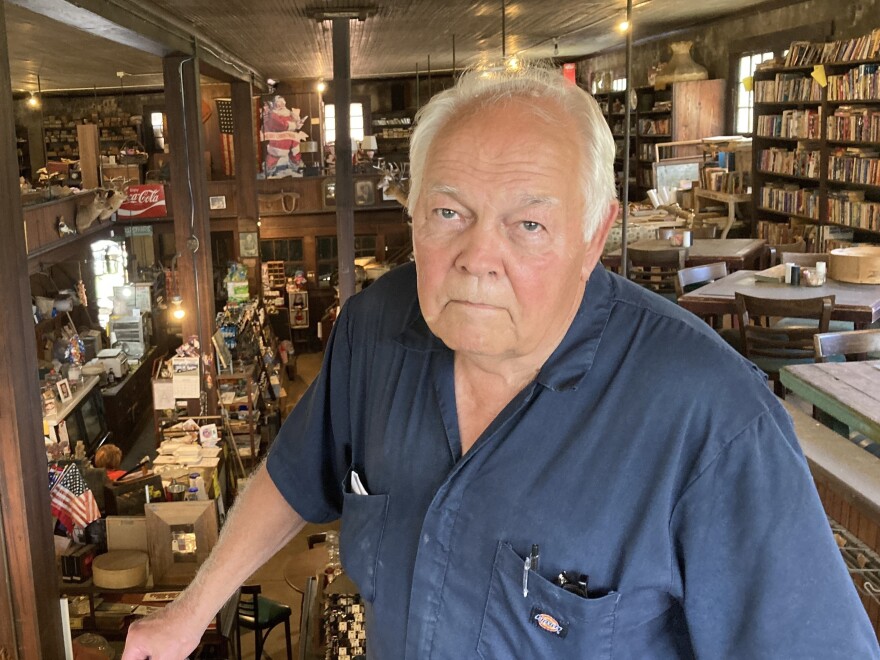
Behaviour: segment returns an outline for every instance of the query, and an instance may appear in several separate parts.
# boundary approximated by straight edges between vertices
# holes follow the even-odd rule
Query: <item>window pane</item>
[[[751,122],[752,114],[751,109],[745,108],[737,111],[737,119],[736,132],[739,133],[751,132]]]
[[[330,237],[317,237],[317,258],[319,261],[324,260],[331,260],[336,259],[337,255],[336,236]]]
[[[740,82],[744,78],[745,78],[751,75],[751,58],[747,56],[740,58],[739,77]]]
[[[275,259],[281,261],[287,261],[289,260],[286,240],[277,240],[274,247],[275,255]]]
[[[296,262],[303,262],[303,243],[302,239],[291,239],[289,242],[289,260]]]
[[[273,253],[272,245],[272,241],[264,240],[260,242],[261,261],[270,261],[274,260]]]

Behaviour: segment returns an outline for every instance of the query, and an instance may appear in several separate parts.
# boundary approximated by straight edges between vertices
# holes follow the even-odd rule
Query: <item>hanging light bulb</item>
[[[322,80],[321,80],[317,83],[316,88],[319,93],[323,93],[326,89],[326,83]]]
[[[626,33],[630,28],[630,22],[626,20],[624,20],[619,23],[617,27],[618,31],[622,33]]]
[[[176,295],[171,298],[172,310],[172,317],[177,320],[181,320],[185,317],[186,313],[185,309],[182,306],[183,301],[181,296]]]
[[[40,102],[38,97],[32,91],[26,102],[27,106],[32,109],[36,109],[40,106]]]

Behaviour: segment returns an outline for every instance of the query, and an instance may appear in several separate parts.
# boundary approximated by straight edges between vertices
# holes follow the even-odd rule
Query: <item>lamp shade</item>
[[[366,151],[369,150],[375,151],[378,149],[377,142],[375,135],[365,135],[361,143],[361,149]]]
[[[316,141],[308,140],[309,141],[304,141],[299,144],[299,149],[301,153],[317,153],[318,149],[318,145]]]

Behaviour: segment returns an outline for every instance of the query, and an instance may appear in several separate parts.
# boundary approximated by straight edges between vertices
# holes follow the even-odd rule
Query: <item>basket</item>
[[[140,165],[145,164],[148,160],[148,155],[143,145],[135,141],[125,141],[117,157],[118,162],[125,165],[132,164]]]

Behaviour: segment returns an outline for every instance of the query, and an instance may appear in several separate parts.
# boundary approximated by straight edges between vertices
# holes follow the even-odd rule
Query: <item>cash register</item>
[[[101,351],[97,354],[97,358],[104,364],[105,371],[109,374],[112,373],[114,377],[117,381],[125,377],[129,371],[128,357],[124,351],[120,348],[108,348]]]

